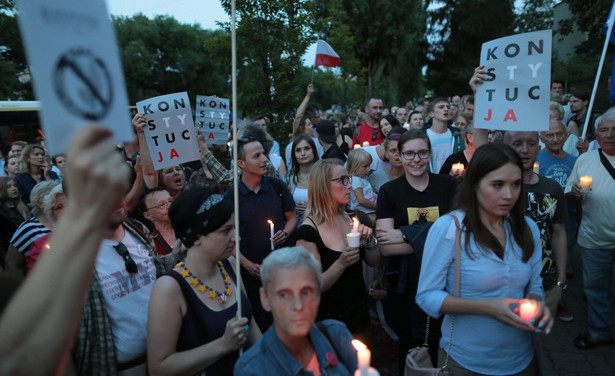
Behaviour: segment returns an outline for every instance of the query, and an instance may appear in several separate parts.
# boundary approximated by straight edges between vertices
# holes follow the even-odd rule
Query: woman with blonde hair
[[[21,223],[30,217],[30,212],[20,198],[17,184],[13,178],[3,177],[0,180],[0,265],[3,265],[5,256],[7,252],[11,238]]]
[[[350,200],[352,178],[348,174],[341,161],[333,159],[324,159],[315,163],[310,174],[308,206],[303,224],[297,231],[297,244],[304,247],[313,254],[322,265],[323,275],[323,291],[317,320],[334,319],[344,322],[353,334],[363,334],[368,328],[369,324],[366,289],[362,274],[361,258],[371,265],[376,267],[381,258],[377,248],[377,242],[372,233],[372,229],[359,224],[358,229],[362,243],[360,247],[351,247],[348,243],[346,235],[352,231],[351,221],[345,211],[346,206]]]
[[[47,164],[45,156],[45,151],[42,146],[34,144],[29,144],[24,149],[19,159],[21,173],[14,177],[19,187],[19,194],[26,205],[30,202],[29,197],[33,187],[38,183],[45,180],[58,180],[58,177],[56,173],[50,170],[50,166]]]

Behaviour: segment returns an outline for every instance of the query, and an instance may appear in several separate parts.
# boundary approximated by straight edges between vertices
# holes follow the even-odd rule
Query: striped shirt
[[[19,252],[25,256],[29,255],[31,244],[37,239],[51,232],[50,230],[39,221],[37,217],[33,217],[22,223],[15,232],[10,242]]]

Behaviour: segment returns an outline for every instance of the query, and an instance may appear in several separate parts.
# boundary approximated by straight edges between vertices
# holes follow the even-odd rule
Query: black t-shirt
[[[336,143],[332,144],[330,148],[325,151],[322,156],[321,159],[334,159],[332,158],[343,160],[341,161],[345,163],[347,158],[346,156],[340,147],[339,147]]]
[[[564,224],[567,220],[567,206],[564,193],[558,182],[538,174],[539,180],[536,184],[524,184],[527,196],[526,209],[526,214],[536,222],[540,231],[541,242],[542,246],[543,268],[541,274],[545,290],[549,290],[555,286],[557,281],[556,271],[551,244],[552,230],[552,224]]]
[[[464,151],[461,151],[456,153],[451,154],[445,161],[442,167],[439,172],[439,174],[446,174],[446,175],[450,174],[453,164],[461,163],[464,165],[464,169],[468,169],[469,163],[466,158]]]

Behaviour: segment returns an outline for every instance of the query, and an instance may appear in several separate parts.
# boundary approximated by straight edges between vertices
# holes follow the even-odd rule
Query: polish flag
[[[316,55],[315,66],[337,67],[341,59],[328,43],[322,40],[317,41]]]

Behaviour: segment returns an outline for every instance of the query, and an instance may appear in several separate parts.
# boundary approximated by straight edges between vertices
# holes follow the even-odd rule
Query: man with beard
[[[379,126],[383,110],[383,103],[382,99],[373,97],[368,100],[365,109],[367,116],[367,121],[355,129],[353,140],[353,147],[358,144],[362,146],[364,142],[368,142],[371,145],[378,145],[384,142],[384,135],[381,134]]]

